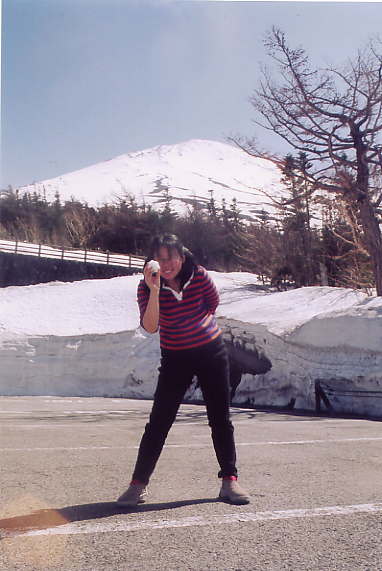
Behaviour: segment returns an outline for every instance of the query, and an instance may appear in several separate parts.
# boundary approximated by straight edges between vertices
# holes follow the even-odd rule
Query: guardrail
[[[46,258],[50,258],[63,260],[67,260],[126,267],[134,269],[142,269],[144,264],[145,257],[127,254],[128,255],[108,252],[94,251],[85,249],[63,248],[56,246],[50,246],[19,241],[0,240],[0,251],[16,254],[25,255],[29,255]]]

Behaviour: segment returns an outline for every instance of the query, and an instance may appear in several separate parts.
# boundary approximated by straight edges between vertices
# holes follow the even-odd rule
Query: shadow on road
[[[138,513],[173,509],[196,504],[213,503],[221,501],[217,498],[201,498],[197,499],[193,499],[142,505],[130,508],[118,506],[115,502],[111,502],[84,504],[70,506],[59,509],[46,509],[38,510],[29,514],[0,519],[0,539],[19,535],[32,530],[42,530],[59,526],[74,522],[104,518],[125,513]]]

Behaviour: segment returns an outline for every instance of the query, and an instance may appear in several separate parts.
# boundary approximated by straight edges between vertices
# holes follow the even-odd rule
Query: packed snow
[[[238,272],[225,274],[210,272],[219,290],[221,301],[217,313],[218,319],[229,347],[234,348],[242,371],[241,380],[234,397],[234,404],[287,406],[291,401],[298,408],[314,409],[317,382],[330,389],[330,399],[335,410],[363,414],[382,415],[382,385],[382,298],[368,296],[362,292],[343,288],[311,287],[274,293],[263,288],[255,275]],[[122,396],[133,398],[152,398],[160,355],[158,334],[149,335],[140,328],[136,296],[136,289],[141,275],[101,280],[90,280],[71,283],[56,282],[22,287],[16,286],[0,289],[0,393],[7,395]],[[270,364],[266,371],[255,374],[261,360]],[[188,398],[199,399],[200,395],[196,387],[188,393]]]

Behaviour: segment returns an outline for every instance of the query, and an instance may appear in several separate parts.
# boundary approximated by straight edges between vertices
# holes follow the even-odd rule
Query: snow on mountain
[[[344,288],[310,287],[280,293],[266,293],[259,286],[256,275],[242,272],[225,274],[210,272],[219,290],[221,299],[217,314],[226,341],[239,374],[234,403],[267,406],[292,406],[314,410],[317,405],[317,382],[327,394],[334,411],[382,416],[382,381],[382,299]],[[151,398],[154,392],[160,355],[158,335],[149,335],[140,328],[136,298],[136,288],[140,275],[103,280],[92,280],[70,283],[55,282],[30,286],[4,288],[0,290],[0,395],[122,396],[132,398]],[[188,394],[188,398],[202,398],[194,386]]]
[[[201,140],[192,140],[174,145],[163,145],[138,152],[129,153],[67,174],[20,188],[21,192],[45,192],[48,200],[53,200],[57,191],[63,201],[74,198],[95,206],[110,202],[127,195],[134,196],[140,205],[144,202],[157,208],[162,208],[166,199],[166,188],[172,200],[171,205],[174,210],[180,213],[184,212],[186,207],[196,203],[205,207],[210,200],[212,191],[217,204],[221,206],[222,199],[226,199],[227,207],[235,197],[241,214],[248,219],[259,219],[264,209],[272,216],[276,210],[270,196],[278,200],[285,192],[281,179],[281,171],[272,161],[251,156],[236,147],[215,141]]]

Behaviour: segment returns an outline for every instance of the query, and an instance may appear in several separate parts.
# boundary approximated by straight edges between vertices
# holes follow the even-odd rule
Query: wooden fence
[[[121,266],[136,269],[142,269],[144,264],[145,257],[127,254],[127,255],[109,252],[93,251],[84,249],[62,248],[58,246],[50,246],[19,241],[0,240],[0,251],[16,254],[34,256],[40,257],[83,262],[87,263],[104,264],[114,266]]]

